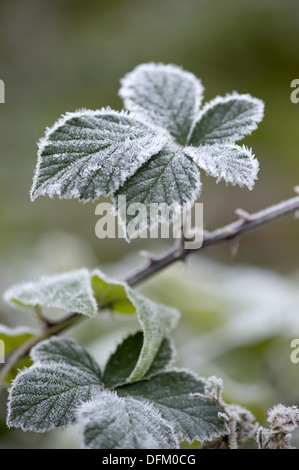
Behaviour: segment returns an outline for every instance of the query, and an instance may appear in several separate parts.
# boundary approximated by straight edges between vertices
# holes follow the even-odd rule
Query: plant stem
[[[240,209],[235,212],[239,215],[239,219],[223,227],[210,232],[205,232],[203,242],[201,248],[189,249],[173,247],[169,250],[149,259],[147,263],[128,275],[123,279],[126,283],[132,286],[148,278],[157,272],[177,261],[183,260],[189,255],[195,252],[224,241],[238,240],[244,234],[255,229],[260,226],[264,225],[299,210],[299,195],[253,214],[249,214]]]

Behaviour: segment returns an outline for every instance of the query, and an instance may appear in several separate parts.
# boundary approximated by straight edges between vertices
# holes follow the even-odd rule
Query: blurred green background
[[[103,1],[55,0],[0,0],[0,77],[5,83],[5,104],[0,104],[0,269],[0,294],[12,283],[70,269],[96,266],[120,276],[143,261],[137,252],[144,248],[159,252],[170,244],[156,241],[136,240],[128,244],[123,240],[99,240],[95,234],[95,203],[82,204],[76,201],[42,198],[31,204],[29,193],[36,161],[37,141],[61,114],[81,108],[97,109],[108,105],[115,109],[122,109],[122,103],[118,96],[119,79],[137,65],[149,61],[178,64],[201,78],[205,89],[205,100],[234,91],[251,94],[265,101],[265,116],[257,131],[241,142],[252,148],[260,163],[259,178],[252,192],[218,183],[202,174],[203,190],[200,201],[204,203],[204,223],[207,231],[234,220],[234,210],[239,207],[251,212],[293,196],[293,186],[299,185],[299,106],[290,101],[291,81],[299,76],[299,5],[297,0],[111,0]],[[291,215],[243,237],[237,258],[232,258],[228,244],[216,246],[189,261],[186,266],[176,266],[143,285],[143,290],[156,299],[178,307],[182,313],[182,322],[174,336],[179,351],[176,364],[191,367],[203,376],[217,375],[223,378],[226,399],[249,407],[261,422],[265,422],[267,408],[280,401],[286,404],[298,404],[298,365],[290,363],[290,340],[299,336],[298,305],[298,244],[299,226]],[[121,333],[134,325],[109,318],[96,323],[93,336],[87,326],[75,334],[88,345],[97,335],[102,336],[101,351],[106,351]],[[6,431],[3,423],[0,428],[0,447],[23,447],[72,446],[71,441]],[[0,321],[11,326],[32,323],[30,316],[14,312],[1,302]]]

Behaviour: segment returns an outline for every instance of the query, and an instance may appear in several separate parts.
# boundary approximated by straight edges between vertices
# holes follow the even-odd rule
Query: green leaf
[[[61,339],[54,337],[50,338],[52,339],[41,342],[31,350],[31,357],[34,362],[51,363],[50,362],[69,365],[84,370],[89,373],[92,372],[100,381],[101,377],[101,372],[97,363],[84,347],[81,346],[73,340],[69,339]]]
[[[139,332],[129,336],[120,344],[119,344],[115,352],[110,357],[107,362],[103,375],[103,383],[110,388],[114,388],[121,385],[126,384],[128,379],[133,371],[135,367],[142,348],[143,340],[143,332]],[[144,376],[144,378],[148,378],[159,373],[167,367],[173,360],[174,349],[172,344],[169,339],[164,338],[158,351],[148,371]]]
[[[206,171],[206,173],[217,178],[217,183],[222,179],[226,182],[235,185],[237,184],[241,187],[245,185],[250,189],[252,189],[257,178],[257,174],[259,169],[259,164],[257,159],[255,159],[251,151],[244,146],[242,147],[237,145],[223,144],[221,145],[208,145],[197,147],[186,147],[185,152],[193,159],[196,164]]]
[[[97,199],[101,194],[108,195],[117,190],[122,183],[153,155],[161,149],[165,142],[164,132],[153,128],[149,125],[126,114],[108,109],[104,109],[96,111],[84,110],[68,114],[56,122],[53,127],[47,130],[44,138],[39,142],[38,161],[31,192],[32,201],[39,196],[48,194],[51,198],[55,193],[62,198],[70,198],[74,197],[84,201]]]
[[[89,316],[94,316],[97,311],[97,304],[95,300],[91,286],[89,272],[85,269],[74,271],[52,276],[44,276],[39,281],[33,282],[26,282],[12,287],[7,290],[4,295],[4,300],[10,304],[21,307],[44,307],[61,309],[68,312],[72,311]]]
[[[91,281],[93,292],[97,302],[99,309],[104,308],[108,308],[115,312],[126,314],[135,313],[136,309],[128,297],[126,289],[126,285],[120,281],[115,280],[107,276],[99,270],[95,268],[95,270],[91,272]]]
[[[242,94],[235,93],[229,94],[224,97],[217,97],[203,107],[200,113],[188,140],[188,144],[196,146],[209,144],[207,145],[226,143],[233,143],[252,133],[257,128],[257,124],[263,119],[264,111],[264,104],[262,100],[255,98],[248,94]]]
[[[128,110],[136,112],[151,119],[155,123],[167,129],[177,140],[180,144],[185,144],[192,124],[201,104],[203,90],[204,90],[200,80],[195,77],[192,73],[185,71],[176,65],[167,64],[169,65],[149,63],[140,65],[122,79],[119,93],[124,102],[125,106]]]
[[[155,408],[146,402],[141,402],[131,397],[119,398],[114,392],[103,392],[97,398],[90,402],[82,405],[78,413],[78,419],[82,429],[84,447],[91,449],[163,449],[178,448],[178,444],[172,429]]]
[[[4,347],[4,356],[3,360],[4,364],[7,361],[10,354],[11,353],[25,342],[34,336],[37,333],[33,330],[21,327],[13,328],[9,328],[3,325],[0,325],[0,343],[2,340]],[[5,384],[9,385],[18,373],[18,370],[24,367],[28,367],[33,363],[28,356],[18,360],[6,375],[4,381]],[[0,352],[0,369],[2,365],[1,360],[1,349]]]
[[[89,401],[95,394],[103,390],[100,380],[100,371],[94,361],[82,347],[72,340],[52,338],[41,343],[32,349],[32,355],[37,361],[34,365],[18,374],[10,390],[7,421],[8,426],[20,427],[24,431],[29,430],[37,432],[43,432],[55,427],[63,427],[75,421],[76,417],[75,412],[78,406],[83,402]],[[47,350],[49,355],[47,360]]]
[[[116,193],[114,197],[114,201],[121,221],[129,238],[147,227],[151,229],[158,225],[158,223],[164,221],[169,222],[178,212],[191,207],[194,203],[199,195],[201,189],[200,174],[196,164],[183,151],[180,147],[174,144],[168,144],[159,153],[154,156],[146,163],[131,177],[126,182]],[[146,209],[146,213],[144,217],[142,213],[137,215],[137,219],[138,225],[134,223],[135,213],[129,214],[128,207],[135,203],[140,203],[144,205]],[[169,210],[164,214],[163,209],[163,205],[167,209],[173,204],[173,213],[168,220]],[[119,196],[126,196],[125,207],[119,205]],[[160,206],[162,210],[160,214],[153,208]]]
[[[144,340],[138,360],[128,379],[129,382],[133,382],[139,380],[148,372],[164,338],[172,329],[176,327],[180,317],[179,313],[176,309],[153,302],[135,291],[131,289],[127,291],[130,299],[135,306],[138,320],[143,330]]]
[[[117,393],[121,396],[131,396],[141,401],[147,400],[157,408],[163,418],[173,427],[175,435],[179,436],[181,440],[186,440],[189,442],[196,440],[209,440],[214,437],[228,433],[224,423],[219,419],[218,414],[221,411],[218,405],[210,399],[196,396],[193,394],[204,393],[205,382],[190,372],[183,370],[171,370],[173,371],[163,372],[153,377],[149,380],[143,380],[133,384],[125,385],[116,389]]]
[[[102,300],[102,292],[104,292],[104,303],[109,303],[111,299],[115,299],[114,293],[118,292],[117,303],[119,313],[130,313],[135,312],[143,331],[143,343],[138,360],[128,379],[130,381],[139,380],[149,369],[156,355],[165,336],[177,325],[180,315],[176,309],[154,302],[138,293],[122,282],[113,280],[98,270],[92,271],[93,286],[96,286],[96,294]],[[108,295],[106,292],[106,284],[109,284]],[[103,284],[104,291],[100,290]]]

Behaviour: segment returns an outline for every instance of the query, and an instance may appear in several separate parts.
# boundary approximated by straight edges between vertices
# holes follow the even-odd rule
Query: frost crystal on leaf
[[[166,65],[162,64],[149,63],[139,65],[122,79],[119,94],[124,101],[125,107],[129,110],[139,113],[150,119],[157,124],[167,129],[176,139],[181,144],[185,144],[191,127],[200,106],[204,89],[200,80],[195,77],[192,73],[185,71],[179,67],[171,64]]]
[[[62,363],[83,369],[90,373],[93,373],[99,380],[101,377],[101,372],[99,366],[93,358],[87,351],[87,350],[72,339],[60,339],[53,336],[50,340],[46,340],[41,342],[31,350],[30,356],[35,363],[40,362],[47,363],[51,362]]]
[[[198,147],[186,147],[185,152],[196,162],[198,166],[205,170],[207,174],[211,175],[217,178],[217,183],[223,179],[224,181],[233,185],[246,186],[250,189],[252,189],[257,178],[257,174],[259,169],[259,164],[257,159],[255,159],[251,151],[244,146],[226,144],[218,145],[206,145]]]
[[[268,415],[268,422],[270,423],[269,430],[261,426],[258,431],[257,436],[257,440],[260,449],[294,449],[294,447],[290,445],[291,434],[299,425],[299,410],[297,406],[290,406],[288,407],[278,403],[274,408],[269,410]]]
[[[260,99],[254,98],[248,94],[243,94],[233,93],[223,97],[217,97],[205,105],[200,113],[196,122],[193,127],[187,143],[195,146],[208,144],[209,145],[225,143],[233,143],[240,140],[245,136],[250,134],[257,128],[257,124],[263,119],[264,111],[264,103]]]
[[[144,339],[142,348],[137,362],[134,369],[128,379],[129,382],[133,382],[142,378],[148,371],[160,347],[164,337],[168,334],[169,331],[176,327],[180,317],[178,310],[152,301],[130,289],[128,293],[129,298],[136,307],[137,318],[143,330]]]
[[[118,300],[120,300],[119,306],[123,306],[124,294],[127,302],[130,306],[130,313],[135,312],[143,331],[143,343],[139,357],[134,369],[127,381],[134,381],[140,379],[148,370],[158,351],[165,336],[177,325],[180,315],[177,309],[154,302],[138,293],[127,285],[119,281],[112,280],[98,270],[93,270],[92,275],[94,280],[98,279],[107,283],[111,283],[110,288],[110,294],[113,283],[118,287],[124,289],[119,291],[120,296]],[[96,286],[95,281],[92,285]],[[124,312],[127,313],[127,307]]]
[[[117,388],[118,394],[122,396],[130,395],[141,401],[148,400],[158,409],[164,419],[173,427],[175,434],[181,438],[191,442],[195,440],[209,440],[216,436],[227,433],[226,427],[218,416],[220,409],[216,403],[202,395],[200,397],[195,395],[203,393],[205,385],[204,381],[189,371],[183,370],[172,370],[160,373],[149,380],[144,380]]]
[[[82,405],[78,412],[78,419],[83,431],[83,443],[85,448],[96,449],[163,449],[178,448],[178,443],[169,424],[162,418],[158,410],[152,405],[145,401],[141,402],[131,397],[118,397],[116,393],[110,392],[102,392],[97,398],[90,402]]]
[[[76,409],[82,402],[89,401],[94,395],[102,390],[100,371],[96,363],[81,346],[72,340],[58,339],[51,339],[39,344],[32,350],[32,358],[38,360],[33,366],[19,373],[14,381],[9,394],[9,403],[7,421],[7,425],[37,432],[43,432],[55,427],[63,427],[75,421],[76,417],[75,413]]]
[[[191,208],[201,191],[200,173],[195,163],[183,151],[179,146],[169,143],[159,153],[155,155],[146,163],[132,176],[128,179],[115,195],[115,203],[116,205],[118,196],[126,196],[126,206],[136,203],[141,203],[145,205],[147,209],[147,216],[144,221],[144,225],[139,226],[140,231],[149,226],[153,228],[160,222],[165,221],[169,213],[163,215],[163,210],[154,212],[152,209],[154,204],[157,206],[167,204],[168,207],[173,206],[173,219],[180,208]],[[125,210],[126,219],[123,221],[123,214],[119,210],[119,215],[125,228],[132,218]]]
[[[101,194],[108,195],[117,190],[122,183],[153,155],[161,149],[165,143],[165,133],[123,112],[119,112],[108,109],[103,109],[98,111],[85,110],[69,113],[58,121],[52,128],[48,129],[45,136],[39,143],[38,162],[31,192],[32,201],[39,196],[47,194],[51,197],[56,194],[63,198],[69,198],[76,197],[84,201],[97,199]]]
[[[39,306],[44,307],[61,309],[65,311],[74,311],[89,316],[94,316],[97,311],[97,305],[91,288],[89,271],[85,269],[74,271],[52,276],[45,276],[35,282],[25,282],[10,288],[4,293],[4,300],[10,304],[22,307],[34,307]]]

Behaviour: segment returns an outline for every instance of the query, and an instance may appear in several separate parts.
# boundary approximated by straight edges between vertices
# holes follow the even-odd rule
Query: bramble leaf
[[[83,402],[89,401],[94,395],[102,390],[100,371],[93,358],[89,357],[87,351],[73,340],[53,338],[37,345],[32,351],[32,358],[38,360],[34,365],[18,374],[10,389],[7,422],[8,426],[20,427],[24,431],[29,430],[37,432],[43,432],[55,427],[63,427],[75,421],[76,417],[75,412],[78,406]]]
[[[55,123],[53,127],[47,130],[44,138],[39,141],[38,162],[31,192],[32,201],[39,196],[48,194],[51,198],[55,193],[62,198],[70,198],[75,197],[84,201],[93,200],[102,195],[109,195],[118,189],[122,183],[153,155],[157,153],[164,146],[166,139],[163,131],[155,129],[149,125],[123,112],[119,112],[108,109],[104,109],[96,111],[84,110],[67,114]]]
[[[178,443],[169,424],[163,419],[157,409],[146,401],[142,402],[131,397],[118,397],[116,393],[110,392],[102,392],[97,398],[90,402],[82,405],[78,412],[78,420],[82,430],[84,447],[91,449],[163,449],[178,448]]]
[[[186,147],[185,152],[191,157],[197,165],[204,169],[207,174],[217,178],[217,183],[223,179],[224,181],[233,185],[246,186],[250,189],[252,189],[257,178],[257,174],[259,169],[259,164],[257,159],[253,155],[251,150],[237,145],[225,144],[220,145],[208,145],[197,147]]]
[[[41,342],[33,348],[30,355],[34,363],[40,362],[41,363],[56,363],[68,365],[79,368],[82,370],[85,369],[88,373],[92,372],[100,381],[101,377],[101,372],[97,363],[84,347],[81,346],[73,340],[69,339],[62,339],[55,337],[50,338],[52,339]]]
[[[4,294],[4,300],[12,305],[22,307],[39,307],[55,308],[70,312],[74,311],[89,316],[94,316],[97,311],[97,304],[92,291],[90,280],[90,275],[87,269],[82,269],[51,276],[43,276],[40,280],[33,282],[25,282],[14,286],[8,289]]]
[[[169,64],[169,65],[149,63],[139,65],[122,79],[119,94],[124,101],[126,109],[139,113],[150,119],[155,123],[167,129],[176,139],[178,143],[185,145],[192,124],[199,109],[202,100],[203,88],[201,81],[191,73],[184,70],[177,66]]]
[[[207,145],[227,143],[234,143],[240,140],[245,136],[250,134],[257,128],[257,124],[263,119],[264,109],[264,104],[262,100],[255,98],[248,94],[231,93],[223,97],[217,97],[205,105],[199,114],[197,120],[192,129],[191,134],[188,140],[188,145],[198,146],[199,145]]]
[[[94,286],[98,279],[112,285],[114,290],[113,281],[117,286],[118,292],[120,292],[120,297],[117,298],[121,313],[135,312],[143,331],[143,343],[138,360],[131,374],[128,378],[128,381],[132,381],[139,380],[149,369],[160,347],[163,338],[177,325],[180,315],[176,309],[154,302],[138,293],[125,284],[119,281],[112,280],[97,269],[92,272]]]
[[[116,351],[112,353],[108,360],[103,373],[103,381],[110,389],[127,383],[127,381],[135,367],[139,357],[143,342],[143,333],[139,331],[133,335],[126,337],[122,343],[118,345]],[[148,371],[143,377],[148,378],[157,374],[163,370],[172,362],[174,351],[172,344],[169,339],[164,338],[158,351]]]
[[[167,372],[163,372],[153,377],[149,380],[144,380],[131,384],[125,385],[116,389],[117,393],[121,396],[125,396],[129,395],[141,401],[147,400],[157,408],[163,418],[173,427],[175,435],[189,442],[196,440],[209,440],[215,437],[223,434],[227,434],[227,430],[223,421],[218,417],[218,413],[221,411],[218,405],[213,401],[203,397],[194,396],[194,394],[203,394],[205,385],[204,381],[190,372],[185,370],[172,370]]]
[[[131,288],[128,292],[129,298],[136,307],[137,318],[142,328],[144,340],[139,357],[134,369],[128,378],[128,382],[133,382],[142,378],[148,371],[159,349],[164,337],[174,328],[176,327],[180,316],[179,312],[175,309],[152,301],[133,290]]]
[[[126,230],[128,238],[147,227],[154,228],[161,221],[169,222],[168,218],[173,219],[178,211],[192,207],[198,196],[201,189],[200,174],[198,169],[194,162],[183,151],[179,146],[172,144],[168,144],[160,152],[155,155],[145,164],[119,188],[114,197],[114,201],[117,208],[120,219]],[[134,208],[133,203],[140,203],[144,205],[146,209],[146,213],[145,217],[137,216],[137,222],[140,224],[135,228],[133,221],[136,213],[131,214],[128,209],[130,205]],[[166,214],[163,213],[163,204],[169,206],[173,205],[173,216],[167,210]],[[125,196],[126,207],[119,207],[119,196]],[[160,206],[161,209],[160,213],[156,209]],[[130,221],[133,226],[130,228]]]

